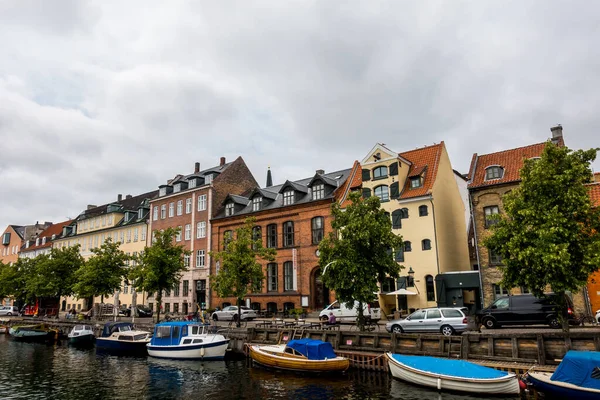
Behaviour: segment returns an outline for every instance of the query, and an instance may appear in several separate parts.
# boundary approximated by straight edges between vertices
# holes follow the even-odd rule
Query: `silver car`
[[[237,320],[238,316],[238,310],[237,306],[227,306],[222,310],[213,312],[212,317],[213,321],[226,320]],[[257,318],[257,313],[253,310],[245,306],[241,306],[241,320],[251,320]]]
[[[422,332],[427,333],[441,333],[445,336],[450,336],[455,333],[461,333],[467,328],[467,308],[428,308],[415,311],[404,319],[394,320],[387,323],[386,328],[387,332],[402,333]]]
[[[0,306],[0,316],[17,316],[19,315],[19,311],[18,307],[14,306]]]

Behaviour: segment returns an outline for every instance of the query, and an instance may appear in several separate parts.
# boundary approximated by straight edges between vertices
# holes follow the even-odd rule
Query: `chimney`
[[[95,205],[90,204],[87,206],[87,210],[89,210],[98,207]]]
[[[316,169],[316,173],[320,175],[322,175],[326,172],[322,169],[318,169],[317,171]]]
[[[552,141],[556,146],[563,139],[562,126],[558,123],[557,126],[550,128],[550,129],[552,133]]]
[[[226,159],[225,157],[221,157],[220,160],[220,166],[222,166],[226,163]]]
[[[132,195],[128,194],[127,196],[126,194],[126,199],[131,199],[132,197]]]
[[[122,200],[122,194],[118,194],[117,198],[118,202],[121,202]]]
[[[194,172],[195,174],[199,173],[200,169],[200,163],[198,162],[195,163]]]

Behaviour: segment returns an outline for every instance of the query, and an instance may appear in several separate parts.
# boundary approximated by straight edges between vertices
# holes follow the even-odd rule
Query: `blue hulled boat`
[[[96,344],[97,350],[106,351],[117,354],[132,355],[147,355],[146,345],[150,342],[151,333],[145,331],[135,330],[133,324],[128,322],[107,322],[104,326],[101,337],[96,338]]]
[[[533,371],[528,373],[527,380],[539,391],[551,398],[594,399],[600,399],[600,352],[588,351],[568,351],[562,361],[553,374]]]

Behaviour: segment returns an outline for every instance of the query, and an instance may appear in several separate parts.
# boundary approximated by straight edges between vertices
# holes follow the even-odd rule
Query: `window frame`
[[[170,218],[174,217],[174,210],[175,204],[174,202],[170,202],[169,204],[168,213],[168,217]]]
[[[197,250],[196,257],[196,268],[199,268],[206,267],[206,257],[205,250]]]
[[[277,224],[270,224],[268,225],[267,226],[267,248],[277,248]]]
[[[405,241],[403,242],[404,252],[411,252],[412,250],[412,245],[411,241]]]
[[[234,203],[232,202],[228,202],[225,206],[225,216],[233,216],[234,214]]]
[[[378,197],[379,198],[381,202],[388,202],[390,199],[389,186],[387,185],[379,185],[373,189],[373,195]],[[383,188],[385,188],[385,193],[383,193]],[[379,188],[380,194],[377,193]]]
[[[176,214],[177,216],[181,216],[183,213],[183,200],[178,200],[177,203],[177,210]]]
[[[488,248],[488,255],[489,265],[493,266],[498,265],[502,265],[502,259],[501,255],[498,254],[493,251],[492,249]]]
[[[324,198],[325,196],[325,187],[324,183],[320,182],[319,183],[315,183],[311,188],[311,199],[314,200],[320,200]]]
[[[311,219],[311,232],[312,244],[315,245],[319,244],[323,239],[324,237],[324,217],[320,216],[318,216]],[[320,227],[315,227],[317,221],[320,221]]]
[[[500,210],[498,205],[490,205],[492,206],[487,206],[483,207],[484,219],[484,224],[485,228],[488,228],[496,224],[497,224],[498,221],[494,220],[489,219],[494,215],[500,214]],[[496,211],[497,212],[492,212],[492,211]],[[487,212],[490,211],[489,213]]]
[[[428,206],[426,205],[422,205],[418,207],[419,211],[419,216],[421,217],[428,216]]]
[[[504,169],[502,166],[498,165],[492,165],[485,168],[485,181],[501,179],[504,177]]]
[[[420,242],[422,242],[422,249],[423,251],[427,251],[432,249],[431,242],[431,240],[429,239],[424,239]]]
[[[292,221],[287,221],[282,224],[283,233],[282,231],[283,237],[283,247],[293,247],[294,245],[295,240],[294,229],[294,222]]]
[[[203,194],[198,196],[197,206],[197,210],[200,211],[205,211],[207,207],[207,195],[205,194]]]
[[[287,261],[283,263],[284,283],[284,291],[294,291],[293,282],[294,273],[293,269],[293,265],[292,261]]]
[[[382,179],[389,177],[389,170],[387,166],[379,166],[375,168],[372,171],[373,180]],[[382,175],[381,171],[385,171],[384,175],[383,173]]]
[[[263,200],[262,196],[255,196],[252,200],[252,210],[253,212],[260,211],[262,208],[262,200]]]
[[[277,263],[268,263],[267,266],[267,292],[277,292],[278,290],[278,275],[277,277],[278,272],[277,270],[278,268]]]
[[[205,238],[206,236],[206,221],[201,221],[197,222],[197,227],[196,238],[198,239]]]
[[[289,190],[284,191],[283,196],[283,204],[284,206],[289,205],[293,205],[295,201],[295,193],[293,189],[289,189]]]
[[[435,284],[434,279],[432,275],[426,275],[425,278],[426,293],[426,297],[427,301],[430,301],[435,302]]]
[[[186,214],[190,214],[192,211],[192,198],[187,198],[186,201]]]
[[[410,188],[413,189],[419,188],[423,186],[422,179],[421,175],[417,177],[411,177],[410,180]]]

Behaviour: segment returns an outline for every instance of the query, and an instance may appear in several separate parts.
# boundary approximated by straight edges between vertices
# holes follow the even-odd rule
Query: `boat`
[[[16,340],[25,341],[38,341],[55,340],[58,338],[59,332],[57,329],[50,328],[43,324],[37,324],[33,325],[23,325],[11,327],[9,330],[9,334]]]
[[[188,321],[175,321],[171,322],[163,322],[156,325],[152,339],[147,345],[148,356],[160,358],[181,359],[190,359],[213,360],[223,359],[228,347],[229,340],[219,333],[210,333],[210,325]]]
[[[68,338],[69,344],[79,346],[86,346],[93,345],[96,339],[93,330],[92,326],[88,325],[75,325],[69,333]]]
[[[388,365],[393,377],[410,383],[432,388],[442,391],[452,391],[485,394],[520,394],[519,380],[515,374],[486,367],[463,360],[438,358],[425,356],[413,356],[388,353],[385,354],[388,360]]]
[[[135,329],[132,323],[126,322],[108,322],[104,325],[101,337],[96,338],[96,344],[97,350],[108,352],[121,355],[147,355],[146,345],[150,342],[151,333]]]
[[[568,351],[554,373],[542,372],[535,371],[535,368],[527,373],[527,381],[532,384],[536,390],[543,393],[549,398],[597,399],[600,399],[600,352],[592,351]]]
[[[344,371],[349,368],[349,359],[337,356],[334,351],[331,343],[307,338],[306,339],[292,340],[286,344],[272,345],[249,345],[248,347],[250,356],[253,361],[263,366],[285,370],[305,372],[335,372]]]

